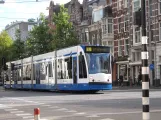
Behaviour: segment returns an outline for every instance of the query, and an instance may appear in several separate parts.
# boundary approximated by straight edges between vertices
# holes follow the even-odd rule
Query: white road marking
[[[131,112],[123,112],[109,113],[99,113],[95,115],[116,115],[129,114],[133,114],[142,113],[142,111],[133,111]],[[154,112],[161,112],[161,110],[153,110],[149,111],[153,113]]]
[[[23,113],[25,111],[14,111],[10,113],[15,113],[13,114],[18,113]]]
[[[79,113],[74,113],[78,115],[83,115],[87,113],[81,112]]]
[[[99,119],[102,120],[115,120],[110,118],[106,118],[104,119]]]
[[[91,117],[89,118],[93,117],[91,118],[97,117],[101,117],[97,115],[90,115],[92,116],[85,116],[87,117]]]
[[[51,108],[60,108],[57,106],[51,106],[53,107],[48,107]]]
[[[23,119],[32,118],[34,118],[34,116],[27,116],[23,117]]]
[[[12,109],[5,109],[5,111],[15,111],[19,109],[14,109],[10,108]]]
[[[31,115],[33,114],[27,113],[23,113],[21,114],[15,114],[18,116],[24,116]]]
[[[50,105],[41,105],[44,106],[52,106]]]
[[[72,112],[70,113],[74,112],[78,112],[74,110],[69,110],[71,111],[64,111],[67,112]]]
[[[65,108],[56,109],[59,111],[62,111],[69,110]]]

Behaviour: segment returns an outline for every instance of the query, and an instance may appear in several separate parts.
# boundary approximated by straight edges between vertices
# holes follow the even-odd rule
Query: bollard
[[[148,59],[148,50],[147,52],[148,39],[146,35],[146,0],[141,0],[141,15],[142,19],[141,17],[142,29],[142,50],[141,54],[142,64],[142,107],[143,105],[142,110],[142,119],[145,120],[150,120],[150,113],[149,113],[150,111],[149,102],[150,104],[149,100],[150,102],[149,97],[149,74]]]
[[[34,111],[34,120],[40,120],[40,109],[39,108],[35,108]]]

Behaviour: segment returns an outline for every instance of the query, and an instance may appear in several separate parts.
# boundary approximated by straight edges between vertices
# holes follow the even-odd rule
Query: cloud
[[[0,10],[0,13],[4,13],[4,10]]]

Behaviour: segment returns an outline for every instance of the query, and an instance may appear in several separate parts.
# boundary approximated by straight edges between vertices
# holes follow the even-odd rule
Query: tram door
[[[77,57],[73,57],[73,84],[77,84]]]
[[[36,64],[35,72],[36,74],[35,73],[36,84],[40,84],[40,63]]]

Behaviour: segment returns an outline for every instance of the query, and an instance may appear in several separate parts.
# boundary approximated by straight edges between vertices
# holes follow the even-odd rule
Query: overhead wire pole
[[[143,109],[142,114],[142,116],[143,120],[150,120],[149,107],[149,75],[148,60],[148,56],[147,45],[148,43],[146,33],[146,12],[145,7],[146,9],[145,4],[146,6],[145,0],[141,0],[141,15],[142,31],[142,50],[141,54],[142,62],[142,106],[143,104],[142,108],[143,106],[142,111]]]

